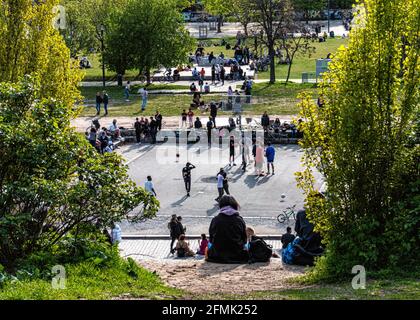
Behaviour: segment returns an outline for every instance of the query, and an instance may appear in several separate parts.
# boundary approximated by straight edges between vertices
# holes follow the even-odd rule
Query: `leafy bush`
[[[340,48],[329,65],[329,71],[323,75],[320,92],[325,102],[324,106],[318,107],[308,94],[301,95],[301,117],[307,119],[301,128],[306,136],[302,144],[305,150],[304,162],[307,169],[297,174],[299,184],[306,194],[307,215],[322,235],[327,246],[327,255],[318,260],[313,277],[333,279],[350,275],[353,265],[363,265],[368,272],[389,268],[393,269],[408,265],[419,264],[420,234],[420,210],[419,187],[420,182],[419,107],[420,92],[419,49],[420,34],[416,31],[420,26],[420,1],[382,1],[366,0],[359,8],[355,18],[356,26],[352,29],[348,48]],[[324,175],[327,186],[327,195],[325,199],[313,195],[317,192],[312,171],[314,167]]]

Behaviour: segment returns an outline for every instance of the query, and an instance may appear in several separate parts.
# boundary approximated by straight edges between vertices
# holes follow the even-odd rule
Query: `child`
[[[205,255],[205,252],[209,242],[208,241],[205,234],[201,234],[201,243],[199,240],[199,250],[197,252],[198,255]]]
[[[179,238],[175,249],[177,252],[177,256],[180,257],[191,257],[195,255],[195,253],[189,248],[189,244],[186,240],[185,242],[185,236],[183,233]]]
[[[245,249],[248,250],[249,250],[249,244],[253,239],[254,238],[258,238],[255,234],[255,230],[253,228],[249,227],[247,227],[246,230],[247,239],[247,243],[244,245],[246,246]],[[280,257],[273,249],[272,253],[272,257],[274,258],[278,258]],[[261,237],[260,239],[262,239]]]

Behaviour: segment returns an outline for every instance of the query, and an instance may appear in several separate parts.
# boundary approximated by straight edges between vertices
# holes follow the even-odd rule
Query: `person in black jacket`
[[[210,116],[212,121],[214,125],[214,128],[216,128],[216,120],[218,108],[215,102],[211,102],[210,107]]]
[[[235,198],[229,195],[224,195],[220,200],[219,204],[220,208],[220,212],[211,222],[209,230],[210,237],[209,239],[211,244],[209,247],[207,261],[219,263],[247,263],[249,259],[248,253],[245,249],[245,245],[247,241],[246,225],[243,219],[239,214],[239,205]]]
[[[263,127],[265,132],[266,131],[267,131],[270,124],[270,119],[267,113],[267,111],[265,111],[261,119],[261,124]]]
[[[181,232],[181,228],[180,228],[178,220],[176,214],[173,214],[170,221],[168,224],[168,228],[170,231],[171,242],[170,247],[170,252],[172,255],[175,251],[173,247],[173,246],[175,242],[183,232]]]

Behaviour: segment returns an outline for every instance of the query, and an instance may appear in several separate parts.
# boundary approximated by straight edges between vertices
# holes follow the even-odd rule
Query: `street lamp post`
[[[103,25],[101,25],[101,30],[100,28],[101,34],[101,47],[102,65],[102,78],[103,86],[105,89],[105,72],[104,55],[104,29],[105,29]]]
[[[328,19],[328,35],[330,32],[330,0],[328,0],[328,7],[327,11]]]

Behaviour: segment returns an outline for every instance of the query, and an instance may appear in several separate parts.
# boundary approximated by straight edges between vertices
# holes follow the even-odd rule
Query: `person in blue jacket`
[[[270,165],[272,169],[272,173],[274,176],[274,166],[275,150],[271,143],[268,143],[268,147],[266,149],[265,155],[267,159],[267,174],[270,174]]]

